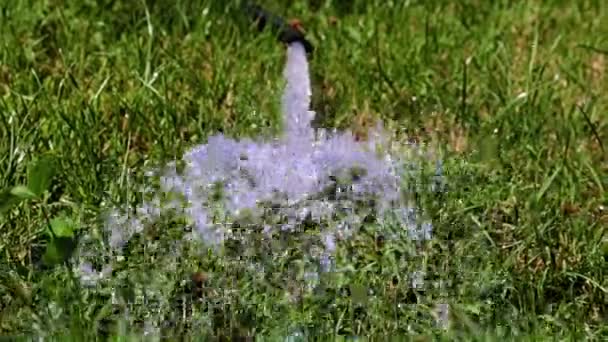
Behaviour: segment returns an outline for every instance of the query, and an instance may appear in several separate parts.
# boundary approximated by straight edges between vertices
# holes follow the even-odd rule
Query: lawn
[[[418,170],[407,180],[409,200],[434,227],[431,240],[408,240],[401,226],[365,222],[352,238],[337,242],[334,268],[328,272],[317,271],[310,246],[320,225],[272,240],[253,234],[249,244],[210,248],[204,241],[192,240],[182,219],[167,217],[132,237],[118,256],[108,252],[108,211],[142,203],[150,194],[141,188],[158,186],[148,172],[164,167],[219,132],[230,138],[271,137],[283,132],[281,104],[286,48],[269,32],[258,33],[238,7],[221,1],[7,0],[0,5],[0,336],[86,340],[95,338],[116,340],[213,338],[239,340],[248,337],[276,339],[396,338],[408,340],[606,340],[608,333],[608,4],[604,1],[324,1],[260,2],[277,14],[300,19],[315,50],[309,59],[315,126],[364,133],[379,119],[401,143],[424,152],[410,155]],[[102,280],[83,279],[82,261],[86,257]],[[440,190],[428,191],[439,175]],[[440,316],[445,303],[449,320]]]

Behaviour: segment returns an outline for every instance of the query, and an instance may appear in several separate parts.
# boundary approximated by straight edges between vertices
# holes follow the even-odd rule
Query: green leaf
[[[46,248],[45,253],[43,256],[43,262],[48,265],[55,265],[60,263],[62,258],[61,257],[60,253],[61,255],[60,249],[55,242],[57,240],[50,241]]]
[[[55,237],[73,238],[74,236],[75,225],[73,221],[69,218],[65,217],[58,217],[51,220],[50,224]]]
[[[52,266],[57,265],[66,261],[70,258],[72,254],[75,249],[76,245],[75,239],[63,237],[57,237],[48,243],[45,252],[43,256],[43,262],[48,265]]]
[[[1,191],[0,192],[0,214],[1,214],[9,210],[13,207],[20,203],[23,199],[17,196],[12,193],[12,189],[10,190],[6,189]]]
[[[37,197],[37,195],[33,192],[27,186],[21,185],[19,185],[14,187],[10,190],[10,194],[20,199],[20,200],[29,199],[33,199]]]
[[[32,162],[28,165],[27,176],[28,188],[39,198],[50,186],[53,177],[55,173],[55,164],[53,159],[49,157],[43,157]]]

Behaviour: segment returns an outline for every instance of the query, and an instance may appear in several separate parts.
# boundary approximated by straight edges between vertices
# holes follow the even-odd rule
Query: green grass
[[[294,1],[290,7],[266,2],[274,11],[301,19],[317,49],[311,61],[314,107],[323,126],[346,128],[376,117],[391,123],[392,129],[433,148],[442,157],[449,191],[441,195],[421,194],[420,203],[433,219],[435,239],[420,246],[407,241],[393,241],[377,248],[372,232],[340,247],[339,263],[350,271],[321,280],[325,293],[304,295],[296,305],[285,300],[284,281],[293,270],[288,259],[272,260],[273,276],[262,281],[242,263],[208,254],[196,246],[186,246],[180,259],[150,251],[146,244],[166,246],[180,234],[169,224],[157,240],[133,247],[132,256],[116,263],[131,283],[144,283],[161,293],[159,315],[175,323],[163,333],[194,339],[201,334],[286,336],[296,327],[318,335],[405,336],[414,339],[511,340],[579,339],[602,340],[608,337],[608,152],[608,5],[603,1],[354,1],[352,6],[312,1]],[[112,304],[110,286],[92,290],[79,286],[66,264],[50,266],[41,257],[51,240],[46,229],[52,217],[70,217],[78,234],[99,232],[101,211],[111,205],[137,202],[141,195],[134,189],[143,181],[145,168],[179,158],[187,149],[219,131],[236,137],[278,133],[285,49],[268,34],[256,34],[219,2],[145,1],[10,0],[0,3],[0,190],[28,182],[28,164],[46,155],[54,159],[56,172],[44,197],[21,203],[0,217],[0,335],[52,336],[57,339],[138,336],[149,308],[138,305],[125,317],[124,306]],[[191,303],[178,310],[174,302],[188,286],[192,272],[209,273],[205,298],[223,300],[221,309],[206,311]],[[451,328],[445,333],[433,327],[429,314],[433,302],[451,303]],[[429,280],[441,280],[445,287],[414,291],[406,285],[408,272],[423,269]],[[358,296],[339,296],[342,286],[375,290],[360,306]],[[192,319],[181,314],[192,309]]]

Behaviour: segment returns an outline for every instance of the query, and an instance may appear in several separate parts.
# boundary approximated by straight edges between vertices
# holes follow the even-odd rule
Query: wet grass
[[[135,282],[151,284],[167,297],[158,299],[160,314],[173,324],[162,331],[173,336],[250,335],[286,336],[297,330],[319,335],[404,336],[429,340],[437,336],[467,340],[570,338],[604,339],[608,334],[608,267],[608,172],[608,74],[608,6],[600,1],[563,2],[559,1],[494,2],[467,0],[447,4],[441,1],[409,1],[399,5],[377,1],[354,1],[350,6],[324,1],[296,1],[290,6],[266,3],[272,10],[301,19],[316,50],[311,62],[313,101],[319,125],[364,131],[369,121],[380,118],[403,137],[431,147],[443,160],[448,191],[438,196],[424,193],[417,200],[434,221],[434,240],[421,245],[402,240],[377,244],[378,231],[369,232],[340,247],[338,262],[346,271],[320,280],[320,292],[300,294],[294,303],[284,297],[293,292],[285,279],[302,277],[287,258],[268,261],[273,270],[262,280],[243,263],[218,259],[189,246],[180,259],[135,249],[131,257],[115,263]],[[82,289],[66,265],[48,266],[41,259],[48,241],[48,218],[62,215],[75,221],[79,235],[99,231],[102,208],[139,200],[135,185],[143,181],[145,167],[171,161],[218,130],[235,137],[277,133],[280,128],[279,102],[283,84],[284,48],[269,35],[253,32],[231,7],[212,2],[7,1],[0,6],[0,190],[27,182],[27,164],[45,155],[56,161],[56,173],[44,199],[18,205],[0,216],[0,328],[1,334],[87,337],[140,335],[149,306],[133,307],[129,316],[111,301],[112,288]],[[450,330],[443,332],[432,324],[433,303],[450,303]],[[412,290],[408,276],[412,271],[425,271],[426,283],[422,290]],[[167,227],[154,241],[168,245],[180,234]],[[190,279],[198,271],[210,278]]]

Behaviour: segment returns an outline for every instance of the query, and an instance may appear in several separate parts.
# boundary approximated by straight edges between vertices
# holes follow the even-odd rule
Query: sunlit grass
[[[606,337],[608,278],[606,274],[608,209],[607,181],[608,40],[608,7],[600,1],[562,3],[558,1],[486,2],[469,0],[451,4],[416,1],[397,6],[386,2],[356,1],[352,7],[320,1],[297,1],[289,7],[267,1],[268,7],[289,17],[300,17],[316,50],[311,62],[313,102],[320,126],[360,129],[379,117],[404,140],[418,141],[443,159],[447,191],[439,195],[423,192],[413,200],[427,211],[434,224],[434,240],[421,244],[405,240],[378,239],[387,232],[373,227],[340,247],[337,262],[344,271],[318,280],[317,291],[302,293],[294,303],[288,295],[304,291],[290,287],[289,281],[307,281],[305,265],[293,266],[302,251],[294,247],[275,260],[263,260],[274,268],[261,277],[237,259],[221,259],[195,244],[182,246],[182,258],[176,259],[168,252],[183,233],[168,223],[134,243],[129,257],[115,262],[118,274],[168,295],[157,299],[161,316],[173,324],[162,328],[163,333],[194,337],[198,334],[287,336],[297,331],[327,335],[420,335],[424,340],[441,333],[447,338],[482,340],[549,337],[601,339]],[[56,173],[45,197],[21,203],[0,217],[0,331],[7,336],[25,334],[85,337],[142,334],[149,307],[138,305],[125,315],[125,305],[113,303],[110,286],[93,291],[78,284],[66,265],[50,266],[42,261],[49,241],[48,218],[67,217],[76,222],[77,235],[100,232],[102,209],[140,201],[145,170],[175,159],[219,130],[233,137],[272,135],[280,130],[280,105],[285,49],[268,34],[257,34],[229,7],[181,1],[152,4],[143,2],[7,1],[0,6],[0,190],[28,182],[27,166],[46,155],[57,161]],[[450,303],[451,327],[446,333],[434,328],[433,303]],[[426,275],[424,291],[412,290],[409,274],[423,270]],[[210,276],[203,283],[191,279],[198,271]],[[435,166],[432,162],[422,173],[432,176]]]

